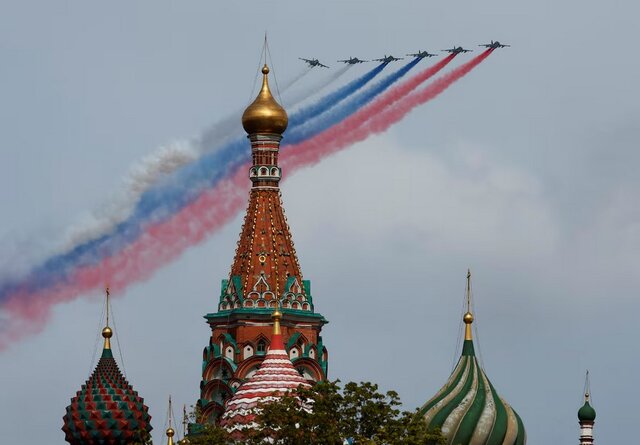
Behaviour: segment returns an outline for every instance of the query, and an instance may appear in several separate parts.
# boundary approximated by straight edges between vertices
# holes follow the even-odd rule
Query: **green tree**
[[[235,443],[224,429],[216,425],[205,424],[199,429],[197,433],[189,434],[187,440],[189,445],[229,445]]]
[[[423,419],[415,412],[402,412],[399,408],[401,404],[398,394],[393,391],[380,393],[377,385],[367,382],[346,384],[341,392],[338,382],[320,382],[310,389],[299,389],[284,396],[275,403],[263,404],[256,420],[258,428],[249,433],[245,443],[256,444],[265,444],[264,440],[268,438],[276,445],[306,445],[310,444],[333,445],[342,445],[347,438],[357,445],[437,445],[447,443],[439,431],[429,431]]]

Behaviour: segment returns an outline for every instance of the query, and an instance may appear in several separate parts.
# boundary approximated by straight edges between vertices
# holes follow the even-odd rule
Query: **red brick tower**
[[[282,171],[278,166],[279,144],[288,122],[287,114],[271,95],[268,83],[269,68],[265,65],[262,70],[263,76],[262,88],[256,99],[243,113],[242,123],[251,145],[253,164],[249,171],[249,177],[252,182],[248,206],[229,278],[223,281],[217,312],[205,315],[212,332],[209,344],[204,350],[200,399],[198,405],[205,420],[212,421],[222,413],[225,401],[232,396],[239,386],[259,368],[270,345],[272,328],[271,315],[278,305],[282,310],[282,337],[286,351],[298,372],[310,381],[324,380],[327,374],[327,352],[319,332],[327,322],[323,316],[314,312],[310,282],[303,279],[290,231],[284,213],[279,186]]]

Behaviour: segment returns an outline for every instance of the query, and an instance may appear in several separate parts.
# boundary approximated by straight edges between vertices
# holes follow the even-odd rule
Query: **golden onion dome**
[[[288,123],[288,117],[286,112],[282,106],[274,99],[269,88],[268,79],[269,67],[265,64],[262,69],[263,77],[263,81],[261,89],[255,100],[245,110],[242,117],[242,123],[243,127],[248,134],[264,133],[273,134],[281,134],[286,130]]]

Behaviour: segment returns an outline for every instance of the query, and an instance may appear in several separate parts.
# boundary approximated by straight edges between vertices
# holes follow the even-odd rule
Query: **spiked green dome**
[[[135,443],[146,443],[152,429],[150,422],[151,417],[148,413],[148,407],[144,405],[144,401],[132,387],[121,373],[113,356],[110,340],[114,333],[108,325],[109,315],[109,291],[107,287],[107,325],[102,331],[104,342],[102,355],[92,375],[71,400],[64,416],[62,429],[65,434],[65,440],[72,445],[127,445]]]
[[[138,442],[143,443],[147,439],[152,428],[150,424],[151,417],[148,413],[148,409],[143,400],[122,375],[113,357],[110,349],[105,349],[94,372],[73,398],[64,415],[62,429],[65,434],[65,440],[73,445],[124,445]]]

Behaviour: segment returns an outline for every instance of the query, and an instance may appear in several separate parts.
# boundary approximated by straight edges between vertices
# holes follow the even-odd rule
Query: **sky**
[[[0,198],[0,276],[8,276],[93,213],[107,209],[133,164],[162,145],[197,135],[206,127],[245,107],[251,98],[264,32],[268,30],[274,73],[281,84],[302,70],[298,57],[316,57],[334,67],[335,60],[355,56],[366,59],[462,45],[477,49],[476,45],[496,38],[513,46],[492,54],[482,65],[435,100],[417,109],[388,131],[286,177],[282,187],[285,208],[305,279],[312,281],[315,308],[331,322],[322,331],[330,356],[330,379],[372,381],[398,392],[408,410],[428,401],[446,381],[456,358],[467,267],[472,269],[479,351],[485,370],[497,390],[522,416],[531,444],[576,443],[579,434],[576,413],[581,404],[585,370],[590,369],[597,443],[626,443],[634,437],[640,363],[636,338],[639,301],[640,220],[638,163],[640,62],[636,56],[638,6],[631,1],[494,1],[439,4],[419,1],[229,2],[141,0],[136,2],[0,1]],[[113,297],[115,327],[123,354],[116,357],[150,408],[156,443],[162,443],[168,395],[179,405],[194,405],[199,393],[202,348],[207,345],[210,331],[202,316],[215,310],[221,278],[227,278],[242,220],[242,215],[148,279]],[[45,329],[0,352],[0,427],[7,442],[20,444],[63,443],[62,418],[66,405],[93,369],[103,295],[93,294],[57,306]],[[323,76],[316,70],[300,81],[310,82]],[[348,74],[355,76],[367,69],[355,66]]]

